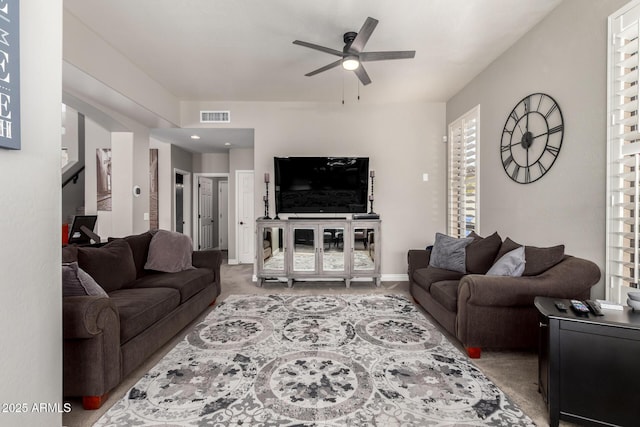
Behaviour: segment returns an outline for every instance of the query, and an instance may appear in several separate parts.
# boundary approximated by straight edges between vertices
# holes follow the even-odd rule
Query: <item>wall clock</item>
[[[549,95],[542,93],[534,93],[522,99],[513,109],[507,118],[503,130],[500,151],[502,164],[506,173],[513,181],[523,184],[527,184],[537,181],[549,171],[557,158],[561,148],[564,130],[564,125],[562,113],[556,101]]]

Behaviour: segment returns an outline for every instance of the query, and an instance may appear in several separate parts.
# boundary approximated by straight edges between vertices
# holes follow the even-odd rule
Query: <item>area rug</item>
[[[399,295],[326,295],[302,296],[280,295],[260,296],[232,295],[219,305],[200,323],[94,425],[99,426],[454,426],[530,426],[534,423],[515,405],[427,320],[411,301]]]

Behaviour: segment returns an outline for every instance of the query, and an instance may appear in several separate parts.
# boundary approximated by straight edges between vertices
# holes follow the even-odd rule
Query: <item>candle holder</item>
[[[369,175],[371,179],[371,193],[368,198],[370,203],[370,210],[369,214],[376,214],[373,210],[374,194],[374,185],[375,171],[371,170]]]
[[[268,194],[269,196],[269,189],[268,191],[270,178],[269,173],[265,173],[264,178],[266,193],[264,197],[263,195],[263,199],[265,206],[265,210],[264,219],[271,219],[269,216],[269,199]]]

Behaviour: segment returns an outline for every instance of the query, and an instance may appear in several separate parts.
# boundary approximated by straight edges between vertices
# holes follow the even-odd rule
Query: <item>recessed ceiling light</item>
[[[223,145],[228,146],[230,146],[232,144],[228,142],[224,142],[226,143]]]
[[[200,138],[200,136],[198,135],[194,135],[196,134],[190,136],[190,138],[194,140],[199,140]]]

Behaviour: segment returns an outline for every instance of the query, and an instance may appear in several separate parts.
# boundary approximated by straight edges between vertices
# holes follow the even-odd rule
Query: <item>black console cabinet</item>
[[[539,376],[539,389],[548,406],[550,427],[557,427],[560,419],[584,425],[631,426],[640,426],[640,314],[625,307],[623,311],[603,310],[605,316],[578,316],[571,311],[561,312],[555,307],[554,302],[560,301],[570,308],[570,301],[541,297],[537,297],[534,302],[540,314]]]

